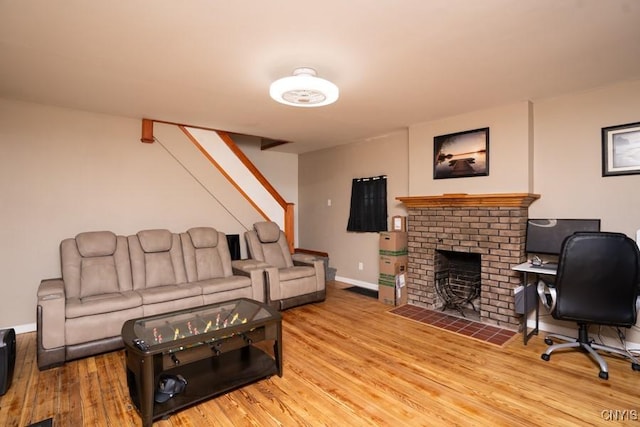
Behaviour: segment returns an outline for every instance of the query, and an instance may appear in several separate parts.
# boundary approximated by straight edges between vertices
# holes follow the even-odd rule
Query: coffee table
[[[176,311],[169,313],[129,320],[123,324],[122,335],[126,352],[126,372],[130,398],[140,413],[144,426],[151,426],[154,420],[164,418],[181,409],[275,374],[282,377],[282,341],[281,314],[265,304],[254,300],[244,298],[236,300]],[[187,380],[187,388],[164,403],[156,403],[154,397],[161,375],[180,375]],[[264,341],[273,341],[273,352],[268,348],[260,348],[254,345]]]

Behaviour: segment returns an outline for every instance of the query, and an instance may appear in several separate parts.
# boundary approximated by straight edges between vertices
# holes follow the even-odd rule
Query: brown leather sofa
[[[118,236],[109,231],[86,232],[62,241],[60,247],[62,278],[42,280],[37,293],[37,353],[38,367],[44,370],[70,360],[122,348],[121,329],[124,322],[129,319],[243,297],[264,301],[265,295],[263,273],[264,264],[253,260],[231,261],[226,236],[211,227],[198,227],[179,234],[160,229],[142,231],[130,236]]]

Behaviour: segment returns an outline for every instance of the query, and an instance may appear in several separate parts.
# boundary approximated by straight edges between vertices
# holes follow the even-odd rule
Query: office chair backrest
[[[552,314],[554,318],[580,322],[629,327],[636,323],[636,299],[638,294],[639,252],[636,243],[625,235],[620,233],[600,232],[584,232],[574,234],[566,238],[563,243],[559,261],[556,281],[557,297],[556,308]]]

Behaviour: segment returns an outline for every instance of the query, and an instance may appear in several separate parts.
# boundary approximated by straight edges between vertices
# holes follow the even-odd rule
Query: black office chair
[[[639,267],[640,256],[638,247],[634,241],[622,233],[598,232],[580,232],[567,237],[563,243],[558,265],[555,287],[549,294],[553,300],[550,305],[553,318],[578,322],[578,339],[556,334],[547,335],[544,342],[550,346],[541,356],[543,360],[548,361],[552,352],[563,349],[578,348],[587,352],[600,366],[599,378],[608,379],[608,367],[605,361],[595,350],[599,350],[620,355],[631,360],[634,372],[640,370],[640,365],[635,357],[625,349],[612,347],[597,343],[589,339],[588,332],[589,325],[594,324],[629,328],[637,323],[636,300],[638,293]],[[553,339],[558,339],[569,342],[552,345]]]

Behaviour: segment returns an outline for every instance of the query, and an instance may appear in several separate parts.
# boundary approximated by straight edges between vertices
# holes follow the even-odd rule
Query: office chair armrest
[[[548,283],[541,279],[539,279],[537,287],[537,291],[543,306],[549,310],[549,312],[553,312],[555,308],[557,296],[557,292],[555,288],[552,283]]]

